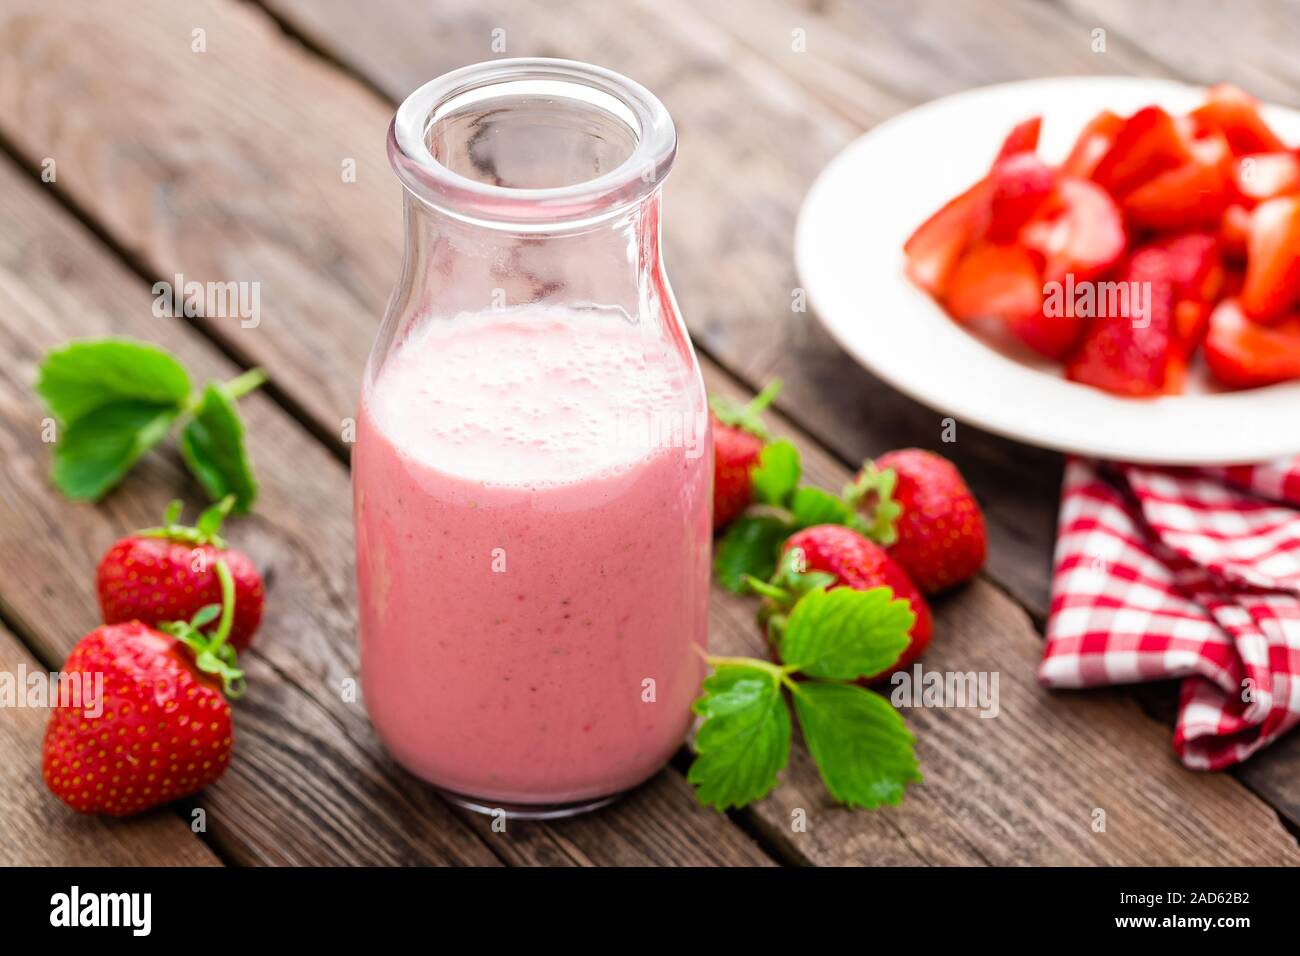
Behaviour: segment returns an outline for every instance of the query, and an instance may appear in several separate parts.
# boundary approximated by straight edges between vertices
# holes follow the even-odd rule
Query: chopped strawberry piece
[[[1213,303],[1186,299],[1177,303],[1174,310],[1174,342],[1179,352],[1186,358],[1191,356],[1204,340],[1213,309]]]
[[[1173,283],[1175,299],[1212,303],[1219,294],[1224,278],[1224,270],[1216,236],[1205,232],[1191,232],[1150,243],[1134,254],[1151,257],[1148,269],[1159,269]],[[1163,254],[1163,261],[1157,261],[1153,254],[1154,250]]]
[[[1098,163],[1090,178],[1115,196],[1121,196],[1160,173],[1188,163],[1193,157],[1174,120],[1163,109],[1150,105],[1124,120],[1110,148]]]
[[[1128,221],[1136,227],[1155,230],[1173,230],[1218,224],[1224,210],[1235,198],[1232,183],[1233,158],[1226,141],[1221,135],[1215,134],[1188,143],[1190,159],[1181,165],[1157,174],[1139,185],[1123,197],[1120,204]]]
[[[1234,204],[1225,209],[1221,218],[1218,235],[1220,248],[1225,257],[1240,262],[1246,260],[1252,214],[1250,210],[1243,206]]]
[[[1259,102],[1240,89],[1228,83],[1210,88],[1207,92],[1207,102],[1189,115],[1198,131],[1217,130],[1226,137],[1234,153],[1241,156],[1257,153],[1267,153],[1285,151],[1285,145],[1268,126],[1258,112]]]
[[[1077,282],[1105,273],[1120,260],[1125,250],[1127,239],[1122,217],[1117,206],[1106,192],[1090,181],[1064,176],[1056,187],[1061,209],[1055,216],[1032,220],[1021,232],[1020,241],[1028,250],[1041,258],[1044,281],[1063,281],[1067,274],[1072,274]]]
[[[1035,116],[1014,126],[1005,139],[995,160],[995,166],[1000,160],[1025,152],[1033,153],[1037,148],[1042,120],[1041,116]]]
[[[1290,151],[1247,155],[1237,158],[1233,163],[1232,182],[1237,199],[1248,206],[1253,206],[1266,200],[1300,192],[1300,158]]]
[[[1032,312],[1041,312],[1042,296],[1041,282],[1032,260],[1026,251],[1015,245],[999,245],[982,241],[974,243],[964,254],[953,271],[949,283],[945,302],[952,317],[960,321],[978,317],[1017,315]]]
[[[951,272],[987,210],[987,182],[982,180],[949,202],[922,224],[905,243],[904,250],[907,259],[906,272],[912,280],[935,296],[942,298]]]
[[[1167,253],[1159,249],[1140,251],[1133,256],[1120,281],[1138,284],[1144,297],[1150,295],[1143,308],[1129,310],[1129,314],[1108,314],[1089,320],[1085,325],[1083,339],[1067,364],[1066,372],[1069,379],[1119,394],[1134,396],[1158,395],[1165,390],[1172,363],[1177,363],[1182,354],[1174,348],[1173,305],[1175,287],[1168,274]]]
[[[1098,164],[1108,153],[1124,123],[1123,118],[1108,110],[1104,110],[1091,120],[1080,133],[1060,170],[1063,174],[1087,179],[1091,177]]]
[[[1247,272],[1240,300],[1242,310],[1247,317],[1261,321],[1268,321],[1294,310],[1300,299],[1300,197],[1284,197],[1267,201],[1258,206],[1252,215],[1247,250]]]
[[[986,236],[995,242],[1009,242],[1014,240],[1022,227],[1042,208],[1053,192],[1056,175],[1034,152],[1019,152],[996,162],[990,175],[990,206]]]
[[[1231,388],[1252,388],[1300,378],[1300,315],[1291,314],[1269,328],[1247,320],[1236,301],[1224,300],[1213,312],[1205,342],[1205,358],[1211,372],[1220,383]]]

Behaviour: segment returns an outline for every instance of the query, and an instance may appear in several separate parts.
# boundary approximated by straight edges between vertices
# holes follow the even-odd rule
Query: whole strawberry
[[[746,405],[736,406],[717,396],[711,399],[711,426],[713,434],[715,464],[713,503],[713,526],[716,531],[728,524],[749,506],[752,497],[751,474],[769,435],[761,419],[761,413],[779,393],[782,382],[775,380]]]
[[[909,633],[911,642],[891,669],[863,679],[870,682],[894,670],[908,666],[921,657],[930,644],[933,626],[931,612],[925,599],[904,569],[879,546],[852,529],[838,525],[816,525],[792,535],[783,546],[781,566],[770,587],[761,591],[775,600],[779,610],[782,604],[790,606],[810,587],[847,587],[857,590],[866,590],[882,586],[890,588],[896,598],[906,599],[910,604],[916,619]],[[783,590],[788,594],[783,601],[778,593]]]
[[[979,505],[954,464],[933,452],[913,448],[893,451],[867,463],[847,492],[847,497],[873,518],[871,537],[888,547],[888,554],[901,565],[916,584],[928,594],[938,593],[973,577],[983,565],[987,550],[985,523]]]
[[[60,800],[79,812],[126,816],[199,791],[214,781],[226,770],[233,742],[230,706],[223,691],[235,697],[242,691],[242,675],[227,639],[233,617],[233,582],[223,562],[219,565],[226,610],[206,605],[188,622],[167,623],[165,632],[136,621],[100,626],[80,640],[65,662],[62,673],[76,680],[81,693],[61,696],[52,710],[43,743],[42,774],[47,786]],[[220,612],[221,621],[212,635],[201,632]]]
[[[221,603],[221,586],[214,569],[218,560],[225,562],[234,581],[236,613],[228,641],[238,650],[247,649],[261,621],[264,603],[264,584],[253,562],[241,552],[229,549],[219,534],[220,525],[234,502],[233,496],[205,510],[194,527],[179,525],[181,502],[171,502],[161,527],[144,530],[115,541],[100,561],[96,578],[97,592],[104,622],[111,624],[136,620],[155,626],[165,621],[190,619],[202,606]]]

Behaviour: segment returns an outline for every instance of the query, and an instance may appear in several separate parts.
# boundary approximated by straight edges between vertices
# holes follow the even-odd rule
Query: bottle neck
[[[406,247],[402,278],[396,294],[407,301],[393,303],[401,314],[435,317],[534,305],[591,305],[622,310],[632,319],[657,317],[662,311],[659,211],[661,194],[656,188],[637,201],[601,218],[578,223],[540,224],[526,232],[466,219],[443,210],[405,191],[404,204]]]

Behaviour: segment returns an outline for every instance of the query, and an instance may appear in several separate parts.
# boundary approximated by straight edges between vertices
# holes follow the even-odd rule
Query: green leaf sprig
[[[180,448],[183,459],[214,502],[233,495],[235,512],[247,513],[259,491],[245,444],[243,424],[235,400],[260,386],[267,379],[259,369],[250,369],[227,383],[209,382],[196,394],[185,366],[164,350],[149,344],[126,339],[74,341],[49,353],[41,364],[36,389],[62,427],[54,450],[52,480],[65,495],[76,500],[98,500],[119,483],[144,453],[165,438],[180,420]]]
[[[774,573],[781,544],[793,533],[804,528],[822,524],[845,525],[866,534],[870,529],[854,505],[862,498],[849,498],[849,489],[841,496],[801,483],[802,467],[799,452],[791,442],[781,439],[764,445],[751,477],[755,506],[732,522],[717,543],[714,562],[715,575],[722,586],[736,594],[746,591],[746,578],[768,579]]]
[[[906,648],[914,616],[907,600],[895,599],[889,587],[860,591],[822,586],[803,592],[775,635],[779,662],[750,658],[710,657],[713,669],[692,709],[703,719],[695,738],[696,757],[687,774],[700,802],[721,811],[745,805],[770,793],[788,760],[793,727],[786,695],[792,701],[807,747],[832,798],[848,806],[867,808],[899,804],[907,784],[921,781],[912,737],[898,713],[883,696],[852,682],[893,666]]]

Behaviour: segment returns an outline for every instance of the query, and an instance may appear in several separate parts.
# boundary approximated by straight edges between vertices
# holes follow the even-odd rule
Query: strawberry
[[[905,570],[878,545],[851,529],[838,525],[815,525],[789,537],[782,550],[782,565],[772,583],[758,589],[770,599],[767,607],[769,635],[783,624],[783,616],[809,586],[846,587],[861,591],[879,587],[889,587],[896,598],[907,599],[916,618],[909,633],[911,642],[891,669],[862,679],[866,684],[894,670],[909,666],[925,652],[931,640],[933,625],[930,607]]]
[[[1285,151],[1285,145],[1269,127],[1260,115],[1258,101],[1238,88],[1227,84],[1220,84],[1207,90],[1207,102],[1189,115],[1197,132],[1216,131],[1225,135],[1235,155]]]
[[[1166,230],[1216,225],[1235,197],[1232,184],[1234,161],[1226,137],[1215,133],[1186,143],[1191,159],[1176,167],[1157,174],[1139,185],[1121,199],[1120,205],[1129,223],[1136,228]]]
[[[1117,205],[1103,189],[1088,180],[1064,176],[1058,182],[1056,202],[1047,204],[1052,210],[1050,215],[1036,217],[1024,226],[1019,237],[1021,244],[1043,262],[1042,277],[1044,281],[1062,282],[1071,273],[1076,281],[1090,280],[1106,272],[1121,259],[1128,242],[1122,215]]]
[[[1288,151],[1254,154],[1236,158],[1233,167],[1233,188],[1239,202],[1251,208],[1261,202],[1281,196],[1300,192],[1300,156]]]
[[[222,775],[228,764],[233,740],[230,706],[222,689],[232,697],[242,693],[243,673],[238,670],[234,650],[227,642],[235,610],[234,583],[225,562],[217,564],[224,604],[204,606],[189,622],[172,622],[158,630],[137,621],[101,626],[80,639],[63,666],[64,675],[78,675],[81,689],[80,700],[61,699],[51,712],[43,744],[42,773],[47,786],[60,800],[79,812],[127,816],[202,790]],[[200,630],[220,614],[220,624],[211,635]]]
[[[1247,263],[1245,283],[1240,296],[1241,309],[1247,317],[1266,323],[1293,312],[1300,303],[1300,196],[1287,196],[1269,200],[1256,207],[1251,216],[1247,248]]]
[[[1125,121],[1122,117],[1108,110],[1103,110],[1090,121],[1079,134],[1067,158],[1061,166],[1061,172],[1066,176],[1085,178],[1090,178],[1097,166],[1110,150]]]
[[[974,233],[978,230],[987,214],[989,198],[987,181],[983,179],[947,203],[920,225],[905,242],[906,272],[913,282],[933,295],[944,296],[950,274]]]
[[[781,380],[773,380],[745,406],[737,406],[717,396],[711,398],[711,425],[713,437],[715,462],[713,504],[713,528],[717,530],[728,524],[749,506],[752,496],[751,475],[763,448],[770,437],[761,418],[761,412],[768,407],[780,391]]]
[[[1007,135],[1000,149],[995,161],[995,165],[1002,160],[1023,153],[1032,153],[1037,149],[1042,121],[1042,116],[1034,116],[1015,125]]]
[[[1092,171],[1091,178],[1115,197],[1120,197],[1158,174],[1182,165],[1193,158],[1187,144],[1174,119],[1160,107],[1148,106],[1127,117],[1118,129],[1109,149]]]
[[[1240,389],[1257,387],[1300,378],[1300,315],[1292,315],[1271,326],[1260,325],[1245,318],[1236,300],[1226,299],[1214,310],[1204,344],[1206,364],[1217,380],[1225,386]]]
[[[1134,253],[1120,278],[1122,282],[1139,284],[1131,287],[1149,290],[1150,298],[1146,314],[1141,316],[1127,312],[1099,316],[1087,323],[1082,341],[1067,362],[1067,378],[1120,395],[1153,396],[1166,393],[1168,387],[1178,380],[1177,369],[1171,379],[1171,367],[1184,358],[1176,340],[1175,311],[1177,290],[1169,250],[1150,245]]]
[[[866,464],[846,492],[847,499],[873,518],[868,534],[888,548],[888,554],[904,568],[912,580],[930,595],[971,579],[983,565],[987,550],[985,522],[978,504],[956,467],[944,457],[922,449],[910,448],[889,452]]]
[[[203,512],[195,528],[178,524],[181,503],[170,503],[162,526],[141,531],[116,541],[103,556],[97,570],[97,591],[104,622],[112,624],[136,620],[155,626],[165,621],[190,619],[201,607],[221,602],[220,582],[213,569],[219,560],[224,560],[235,582],[236,612],[229,642],[238,650],[247,649],[260,623],[264,601],[264,587],[256,566],[243,553],[229,549],[217,531],[233,503],[233,496]]]
[[[989,219],[985,234],[992,241],[1001,243],[1014,241],[1019,231],[1044,205],[1053,194],[1056,175],[1034,152],[1017,152],[996,162],[989,176],[990,206],[988,215]]]

